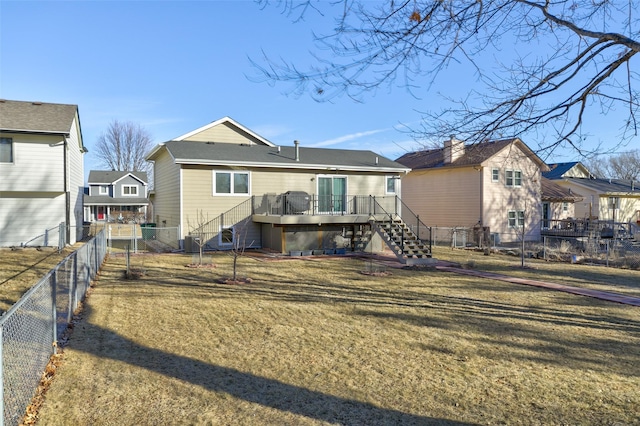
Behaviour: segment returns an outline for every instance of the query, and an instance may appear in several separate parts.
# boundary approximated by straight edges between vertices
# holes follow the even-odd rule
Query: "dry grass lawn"
[[[254,279],[250,284],[235,285],[219,284],[218,279],[231,275],[230,256],[214,255],[215,268],[186,268],[193,258],[182,255],[157,255],[134,258],[134,264],[146,273],[138,280],[123,280],[124,258],[112,256],[106,264],[64,351],[63,360],[41,409],[39,425],[163,425],[167,424],[264,425],[561,424],[640,424],[640,309],[564,293],[429,270],[392,269],[389,276],[363,276],[364,261],[355,259],[266,261],[245,257],[240,260],[240,274]],[[640,272],[620,279],[618,286],[631,288],[640,282]],[[607,270],[608,279],[617,280],[617,270]],[[542,264],[532,273],[544,274]]]
[[[18,301],[22,295],[38,282],[41,278],[67,256],[73,252],[74,248],[70,247],[63,249],[60,253],[54,248],[47,247],[40,250],[33,248],[28,248],[13,250],[9,248],[0,248],[0,314],[6,311]]]

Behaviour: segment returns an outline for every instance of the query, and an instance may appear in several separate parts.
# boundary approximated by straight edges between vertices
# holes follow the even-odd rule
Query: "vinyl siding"
[[[58,194],[46,193],[0,193],[1,202],[0,206],[0,246],[19,246],[40,235],[45,233],[45,230],[57,227],[60,223],[65,221],[65,197],[63,193]],[[48,244],[55,247],[58,243],[57,231],[55,228],[50,234]],[[38,238],[29,245],[44,245],[44,238]]]
[[[155,160],[154,171],[154,188],[155,194],[153,200],[153,207],[154,215],[153,222],[157,222],[157,226],[161,227],[164,226],[173,227],[180,226],[180,169],[179,165],[174,164],[170,156],[166,150],[162,150]]]
[[[8,137],[13,139],[13,145],[14,163],[0,163],[0,191],[60,192],[64,192],[64,149],[62,136],[48,136],[2,133],[1,137]]]
[[[76,113],[76,117],[73,121],[67,146],[68,152],[68,172],[70,199],[71,208],[70,219],[70,244],[74,244],[78,240],[82,238],[83,212],[84,176],[83,159],[84,155],[80,132],[79,121]]]
[[[410,172],[406,177],[402,178],[402,199],[413,212],[420,216],[421,221],[429,226],[452,227],[470,227],[476,224],[482,215],[480,207],[481,197],[480,185],[481,181],[479,172],[471,168],[465,169],[448,169]]]
[[[123,193],[123,186],[127,185],[130,186],[136,186],[138,189],[138,195],[131,198],[145,197],[147,196],[146,191],[146,186],[137,179],[131,176],[126,176],[116,182],[113,197],[119,198],[122,197],[129,197]],[[99,187],[95,187],[95,193],[98,194],[99,192]]]
[[[540,239],[540,222],[542,218],[541,183],[541,173],[538,165],[517,148],[507,147],[483,164],[482,174],[483,178],[483,224],[490,227],[490,232],[500,234],[500,241],[507,242],[514,242],[520,239],[517,230],[508,226],[508,211],[525,211],[525,232],[527,241],[536,241]],[[505,174],[506,170],[520,171],[522,180],[521,186],[507,186]],[[492,182],[491,172],[495,167],[500,170],[500,182]]]
[[[221,123],[221,124],[202,131],[183,140],[186,141],[196,141],[207,142],[244,144],[257,144],[264,145],[261,141],[229,123]]]
[[[248,200],[251,195],[279,194],[289,191],[302,191],[312,195],[317,194],[317,186],[318,176],[330,176],[323,173],[308,171],[298,171],[271,169],[242,170],[235,168],[233,171],[247,171],[250,173],[250,195],[218,195],[213,195],[213,171],[232,171],[225,168],[213,168],[205,166],[183,166],[182,172],[183,186],[183,223],[184,235]],[[368,175],[353,173],[337,174],[337,176],[347,176],[347,195],[370,195],[381,196],[385,195],[386,174]],[[259,225],[251,225],[246,239],[247,243],[261,240],[261,230]],[[228,220],[224,222],[225,227],[235,225],[230,215]]]
[[[619,206],[615,211],[609,208],[609,196],[602,196],[600,199],[600,218],[606,220],[614,220],[617,222],[635,222],[637,218],[637,212],[640,211],[640,196],[635,196],[619,197]]]
[[[402,199],[414,213],[420,215],[420,220],[429,226],[446,227],[472,227],[478,224],[489,227],[491,233],[500,233],[500,240],[506,242],[516,241],[518,237],[516,231],[508,226],[508,210],[525,210],[526,240],[536,240],[540,239],[541,202],[540,171],[536,163],[527,157],[518,149],[507,147],[480,166],[449,168],[439,168],[412,171],[402,179]],[[522,171],[522,185],[518,187],[505,186],[505,173],[506,169]],[[492,182],[492,171],[495,167],[500,170],[498,182]]]

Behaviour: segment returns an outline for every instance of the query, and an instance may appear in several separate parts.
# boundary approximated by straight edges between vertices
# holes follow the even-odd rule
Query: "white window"
[[[568,210],[568,202],[563,202],[562,207],[563,212],[567,212]]]
[[[505,185],[509,187],[520,187],[522,184],[522,172],[519,170],[505,170]]]
[[[518,170],[514,170],[514,186],[519,187],[522,185],[522,172]]]
[[[218,195],[227,194],[231,195],[236,194],[250,194],[250,179],[249,172],[226,172],[216,171],[213,176],[214,182],[213,186],[214,190],[214,195]]]
[[[497,168],[493,168],[492,171],[492,182],[499,182],[499,178],[500,170]]]
[[[109,190],[107,185],[100,185],[99,188],[99,195],[107,195],[109,194]]]
[[[125,196],[137,196],[138,194],[138,186],[136,185],[123,185],[122,188],[122,195]]]
[[[397,192],[396,187],[396,183],[399,178],[400,177],[392,176],[386,176],[386,194],[396,194]]]
[[[509,211],[508,214],[508,226],[513,228],[518,227],[523,227],[524,225],[524,211],[520,210],[518,211]]]
[[[0,138],[0,163],[13,163],[13,143],[12,138]]]

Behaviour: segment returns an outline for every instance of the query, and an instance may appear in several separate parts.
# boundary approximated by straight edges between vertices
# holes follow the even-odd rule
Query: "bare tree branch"
[[[110,170],[123,171],[150,171],[150,164],[145,160],[145,156],[152,146],[152,142],[151,137],[147,130],[137,124],[130,122],[121,122],[115,119],[109,125],[106,131],[101,134],[98,139],[96,145],[96,155],[102,166],[106,167]]]
[[[276,3],[287,13],[298,13],[296,20],[302,20],[307,13],[334,14],[335,30],[327,35],[315,36],[317,50],[313,55],[314,63],[305,69],[284,59],[272,61],[265,52],[261,61],[251,60],[259,73],[258,81],[293,83],[292,93],[299,95],[307,93],[318,101],[330,101],[343,94],[361,102],[370,91],[401,86],[419,100],[437,84],[439,76],[453,66],[472,67],[480,87],[461,99],[446,97],[448,106],[439,111],[431,110],[423,111],[423,124],[412,132],[416,139],[426,142],[455,134],[469,142],[534,134],[540,136],[538,152],[549,155],[558,147],[567,147],[582,155],[593,154],[584,147],[584,123],[588,116],[610,113],[617,121],[621,135],[612,148],[623,145],[638,134],[637,115],[640,109],[637,73],[633,71],[634,60],[640,51],[640,21],[634,15],[639,8],[636,0],[620,1],[561,0],[554,1],[508,0],[411,0],[384,2],[344,0],[331,3],[340,6],[339,12],[327,12],[326,4],[310,0],[299,2],[283,0]],[[505,50],[523,53],[518,59],[496,71],[490,57],[502,57]],[[262,7],[269,7],[269,0],[260,0]]]

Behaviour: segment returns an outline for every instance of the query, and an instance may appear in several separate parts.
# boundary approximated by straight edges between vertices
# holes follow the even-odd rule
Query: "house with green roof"
[[[146,156],[154,165],[154,189],[151,196],[155,221],[158,226],[178,227],[187,251],[192,250],[191,241],[195,238],[204,239],[209,249],[228,249],[241,238],[244,246],[266,248],[282,253],[295,253],[316,250],[330,252],[337,250],[382,250],[386,245],[393,246],[383,228],[391,226],[382,222],[390,217],[402,223],[400,192],[401,177],[409,172],[409,168],[370,151],[315,148],[308,148],[295,141],[293,146],[277,146],[229,117],[225,117],[156,147]],[[407,230],[401,242],[405,251],[397,247],[399,257],[430,256],[430,252],[410,253]]]
[[[65,243],[72,244],[82,237],[84,180],[83,157],[86,152],[83,142],[78,109],[76,105],[6,100],[0,100],[0,218],[0,246],[55,246]]]

